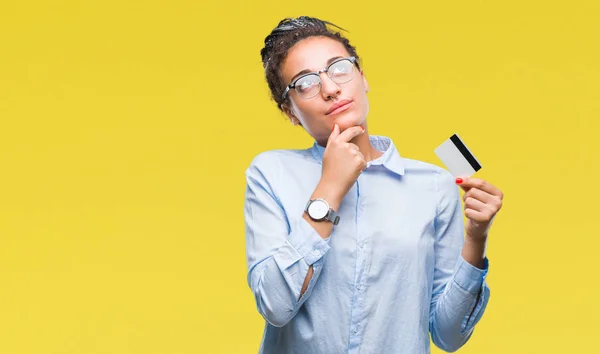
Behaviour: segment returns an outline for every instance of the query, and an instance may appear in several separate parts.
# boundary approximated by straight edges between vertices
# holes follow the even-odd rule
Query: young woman
[[[454,179],[449,172],[432,164],[401,157],[389,137],[368,135],[369,87],[355,49],[335,28],[339,27],[315,18],[283,19],[266,38],[261,54],[267,80],[273,99],[293,124],[301,126],[315,141],[312,147],[302,150],[276,150],[259,154],[246,171],[247,184],[245,210],[248,281],[255,297],[258,310],[266,322],[260,353],[335,353],[430,353],[429,333],[436,346],[446,351],[456,351],[467,341],[484,312],[490,293],[485,281],[488,265],[485,253],[490,224],[502,205],[502,192],[488,182],[474,178]],[[464,189],[464,214],[469,222],[465,226],[459,189],[456,182]]]

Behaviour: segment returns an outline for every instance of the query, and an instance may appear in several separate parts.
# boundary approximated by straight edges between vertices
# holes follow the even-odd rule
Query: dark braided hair
[[[359,62],[355,47],[350,44],[349,40],[338,31],[332,30],[326,26],[329,25],[341,30],[346,31],[335,24],[315,18],[306,16],[294,18],[286,18],[279,22],[277,26],[264,40],[265,46],[261,50],[261,55],[267,82],[271,92],[272,99],[276,102],[279,109],[282,110],[282,105],[284,101],[282,97],[286,84],[283,83],[281,72],[281,64],[285,59],[290,48],[303,39],[315,36],[327,37],[338,41],[343,44],[350,55],[357,58],[357,67]]]

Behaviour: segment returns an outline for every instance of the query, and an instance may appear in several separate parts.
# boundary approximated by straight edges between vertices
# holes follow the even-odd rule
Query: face
[[[353,74],[352,80],[340,84],[335,82],[324,72],[319,75],[321,80],[321,92],[314,97],[307,99],[301,97],[295,89],[288,90],[288,97],[282,107],[284,111],[293,124],[301,124],[312,137],[319,142],[327,141],[334,124],[338,124],[341,131],[353,126],[360,125],[365,126],[369,105],[367,97],[368,85],[363,73],[356,66],[352,66]],[[336,58],[346,58],[350,56],[342,43],[327,37],[310,37],[299,42],[292,47],[281,67],[283,80],[286,86],[299,77],[302,71],[315,72],[325,68]],[[335,110],[331,111],[334,105],[346,102],[351,102]]]

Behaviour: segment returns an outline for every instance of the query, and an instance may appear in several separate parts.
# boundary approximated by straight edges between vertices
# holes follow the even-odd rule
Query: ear
[[[285,104],[282,104],[282,109],[290,121],[294,126],[298,125],[302,125],[301,124],[299,120],[293,112],[292,110],[287,103],[283,103]]]
[[[360,70],[362,71],[360,71],[363,82],[363,84],[365,88],[365,92],[369,92],[370,89],[369,86],[368,82],[364,73],[364,71]]]

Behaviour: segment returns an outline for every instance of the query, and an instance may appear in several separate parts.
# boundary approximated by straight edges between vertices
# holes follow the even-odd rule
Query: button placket
[[[351,319],[351,332],[354,337],[351,341],[356,345],[360,344],[360,339],[361,323],[364,316],[364,285],[363,283],[365,274],[366,254],[364,249],[365,245],[363,238],[362,221],[364,209],[364,205],[362,201],[364,197],[364,193],[360,190],[358,180],[357,181],[357,194],[356,209],[357,213],[356,218],[356,252],[357,256],[356,263],[356,275],[354,281],[355,294]],[[362,175],[359,179],[364,178]]]

